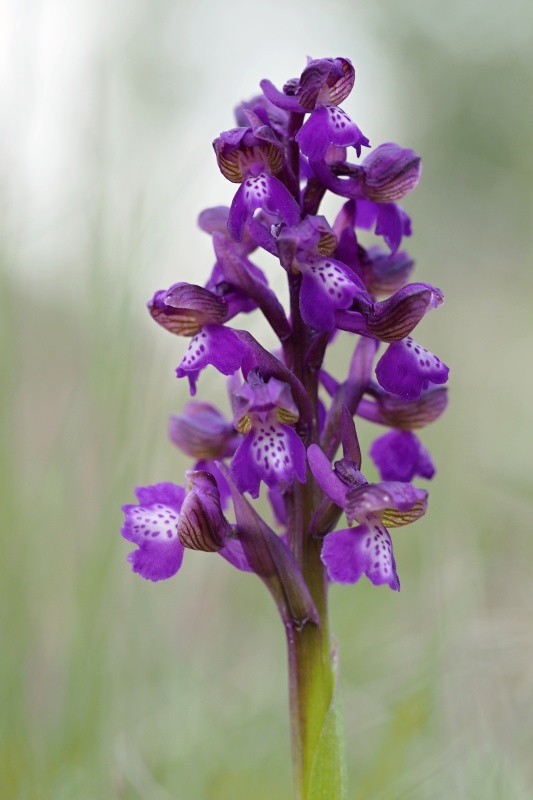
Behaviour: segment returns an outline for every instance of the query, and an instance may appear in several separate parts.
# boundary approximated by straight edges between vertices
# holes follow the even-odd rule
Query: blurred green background
[[[1,493],[0,582],[0,797],[9,800],[264,800],[291,798],[284,635],[263,585],[216,558],[190,552],[177,578],[154,586],[132,575],[125,560],[129,547],[119,536],[122,503],[133,501],[133,487],[167,479],[181,483],[185,461],[166,439],[166,418],[186,401],[186,386],[172,375],[187,343],[168,336],[149,321],[143,305],[152,292],[182,278],[202,282],[214,263],[208,238],[194,226],[200,209],[229,201],[233,190],[218,173],[209,143],[232,124],[232,106],[255,92],[259,79],[269,76],[277,85],[301,72],[306,56],[349,56],[358,70],[355,90],[345,107],[374,144],[391,140],[416,149],[424,159],[423,180],[406,205],[413,218],[414,236],[407,246],[418,262],[417,279],[443,287],[447,305],[424,321],[417,337],[451,366],[449,412],[422,436],[438,464],[427,518],[393,536],[402,589],[399,595],[365,582],[331,591],[333,627],[339,640],[349,754],[350,800],[525,800],[533,797],[533,730],[532,357],[533,6],[523,0],[486,4],[476,0],[371,0],[250,4],[174,1],[6,0],[0,10],[0,77],[3,141],[0,163]],[[224,383],[205,373],[199,395],[223,401]],[[365,444],[377,432],[364,428]]]

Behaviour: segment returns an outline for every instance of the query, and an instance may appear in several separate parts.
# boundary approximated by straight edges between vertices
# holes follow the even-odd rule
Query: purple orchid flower
[[[126,505],[121,508],[126,517],[121,533],[125,539],[137,545],[138,549],[128,555],[128,560],[132,565],[132,569],[146,579],[156,581],[170,578],[180,569],[183,558],[184,548],[178,537],[179,516],[186,492],[182,487],[169,483],[162,483],[153,486],[139,487],[135,492],[139,502],[138,505]]]
[[[299,206],[288,190],[275,176],[284,166],[284,157],[283,146],[270,127],[263,124],[262,120],[250,110],[245,113],[251,123],[250,127],[233,129],[222,133],[213,143],[219,167],[222,173],[228,180],[241,184],[232,202],[228,218],[228,230],[232,238],[238,242],[242,240],[246,223],[250,220],[257,209],[263,209],[270,214],[279,214],[286,224],[291,225],[298,221],[300,214]]]
[[[410,149],[403,148],[393,143],[385,143],[373,149],[360,164],[352,164],[346,161],[346,154],[340,147],[336,153],[330,148],[323,159],[309,155],[309,168],[318,181],[327,189],[341,196],[359,200],[364,199],[380,204],[392,203],[402,199],[415,188],[420,178],[421,166],[420,157]]]
[[[304,114],[310,112],[310,116],[301,128],[296,137],[302,153],[312,159],[323,159],[330,145],[341,147],[354,146],[359,157],[362,146],[369,146],[369,141],[343,110],[338,107],[352,90],[355,79],[355,69],[347,58],[310,60],[299,79],[286,84],[283,92],[279,92],[269,80],[263,80],[260,85],[267,99],[278,107],[294,113]]]
[[[229,318],[230,312],[228,303],[221,297],[202,287],[183,283],[176,283],[169,290],[157,292],[148,304],[149,313],[161,326],[178,335],[192,335],[192,339],[176,371],[177,378],[188,376],[191,395],[195,395],[198,375],[207,365],[212,365],[224,375],[231,375],[241,368],[244,360],[249,351],[233,330],[218,323]],[[243,304],[238,298],[233,297],[231,301],[231,311],[235,313],[248,310],[247,301]]]
[[[240,492],[248,491],[253,498],[259,497],[259,486],[262,479],[270,488],[287,488],[295,478],[301,482],[305,482],[305,448],[299,436],[288,423],[294,424],[298,419],[299,414],[288,385],[274,378],[264,382],[253,369],[248,375],[246,383],[232,394],[234,411],[235,427],[246,436],[233,457],[230,468],[232,476]]]
[[[135,489],[139,505],[128,504],[121,508],[126,517],[121,533],[126,540],[136,544],[138,548],[127,555],[134,571],[147,580],[155,582],[167,579],[176,574],[181,567],[185,548],[211,552],[215,551],[239,570],[252,571],[240,542],[236,540],[234,532],[222,513],[221,503],[216,481],[212,475],[204,471],[190,471],[185,474],[188,481],[188,490],[170,483],[163,483]]]
[[[343,263],[331,257],[336,245],[336,237],[323,216],[309,216],[296,226],[281,228],[277,242],[281,265],[289,271],[302,273],[302,281],[300,293],[300,309],[304,322],[319,331],[330,331],[336,326],[335,311],[351,307],[356,299],[360,307],[370,307],[372,302],[361,280]]]
[[[321,557],[327,569],[330,580],[342,583],[356,583],[364,573],[375,585],[388,584],[392,590],[399,590],[400,585],[393,553],[392,544],[387,528],[409,523],[426,512],[427,492],[417,489],[408,483],[388,481],[377,484],[369,484],[355,463],[346,458],[335,463],[333,471],[328,459],[317,445],[313,444],[307,449],[310,468],[322,491],[338,506],[344,509],[349,524],[357,522],[357,527],[339,530],[327,534],[324,540]]]

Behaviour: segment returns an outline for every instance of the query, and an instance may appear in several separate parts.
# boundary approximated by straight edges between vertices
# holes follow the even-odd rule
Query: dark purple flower
[[[340,234],[339,241],[336,251],[336,256],[351,269],[362,281],[370,294],[377,295],[390,294],[399,290],[406,282],[414,266],[414,261],[407,253],[403,252],[392,253],[376,246],[366,249],[359,245],[354,229],[346,226]]]
[[[241,432],[247,434],[233,457],[231,464],[231,474],[240,492],[248,491],[253,498],[258,497],[261,479],[270,487],[283,488],[291,484],[294,478],[305,483],[305,448],[300,438],[288,423],[296,422],[299,415],[288,385],[274,378],[264,383],[253,369],[248,375],[247,382],[232,395],[234,409],[235,427]]]
[[[407,253],[391,253],[379,247],[363,248],[358,242],[354,228],[356,224],[356,200],[349,200],[341,209],[334,223],[333,227],[338,243],[335,254],[340,260],[351,268],[362,280],[368,291],[373,295],[390,294],[400,289],[406,282],[413,268],[414,263]],[[372,219],[367,220],[370,227],[376,221]]]
[[[289,115],[288,112],[280,108],[269,101],[265,95],[258,95],[247,101],[243,102],[235,108],[235,118],[238,126],[246,127],[249,123],[246,112],[251,111],[261,120],[263,124],[269,126],[278,136],[283,138],[287,135]]]
[[[379,361],[376,366],[376,376],[379,383],[386,391],[399,395],[403,401],[415,401],[419,399],[422,392],[432,384],[445,384],[448,378],[449,369],[440,359],[428,351],[408,336],[403,340],[391,343]]]
[[[336,59],[319,59],[310,61],[299,80],[289,82],[284,88],[284,92],[279,92],[269,80],[262,80],[261,86],[267,99],[275,105],[288,111],[303,114],[310,112],[310,116],[298,132],[296,139],[303,155],[315,160],[323,160],[330,145],[341,147],[354,146],[359,156],[362,146],[369,146],[369,141],[343,110],[337,107],[351,92],[355,78],[355,72],[349,59],[338,58]]]
[[[431,479],[436,472],[430,454],[423,446],[415,434],[408,430],[390,432],[375,440],[370,448],[369,453],[379,471],[381,479],[385,481],[394,481],[409,482],[416,476]]]
[[[179,517],[186,491],[182,487],[169,483],[163,483],[152,486],[137,488],[135,493],[139,501],[138,505],[126,505],[121,508],[126,517],[121,533],[125,539],[137,545],[138,549],[128,554],[128,560],[132,565],[133,571],[139,573],[143,578],[154,581],[170,578],[179,570],[182,562],[184,549],[178,537]]]
[[[354,584],[365,574],[374,585],[388,584],[392,590],[398,591],[400,587],[390,536],[376,517],[373,522],[362,524],[355,529],[349,528],[336,531],[326,536],[322,547],[321,558],[327,569],[329,579],[342,584]]]

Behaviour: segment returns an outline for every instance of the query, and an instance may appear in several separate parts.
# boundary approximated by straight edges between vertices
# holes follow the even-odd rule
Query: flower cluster
[[[219,553],[238,568],[257,573],[268,585],[285,615],[304,619],[315,613],[306,585],[302,541],[311,538],[320,545],[320,558],[329,580],[353,584],[364,574],[374,583],[400,589],[389,529],[415,521],[426,511],[427,491],[412,485],[414,477],[429,479],[435,472],[431,457],[414,432],[438,418],[446,406],[447,366],[413,339],[412,332],[424,315],[444,302],[441,290],[426,283],[408,283],[414,262],[400,246],[411,233],[410,218],[397,203],[418,185],[421,160],[413,151],[388,142],[368,151],[369,140],[340,106],[354,87],[355,71],[348,58],[310,59],[302,73],[279,90],[268,79],[261,82],[262,93],[236,108],[236,127],[221,133],[212,144],[221,174],[238,187],[230,207],[209,208],[200,214],[199,227],[212,238],[215,265],[205,286],[181,282],[156,293],[147,306],[154,320],[173,334],[191,339],[175,374],[188,379],[192,397],[205,367],[212,366],[227,378],[233,418],[228,420],[214,404],[193,400],[170,420],[169,439],[195,461],[185,487],[164,483],[137,490],[138,505],[126,505],[122,535],[137,546],[128,558],[140,576],[157,582],[178,572],[186,548]],[[391,429],[375,440],[369,451],[381,477],[379,483],[369,483],[361,472],[361,455],[356,429],[358,417]],[[326,370],[328,350],[340,330],[353,336],[353,355],[340,381]],[[291,303],[286,309],[269,285],[269,277],[250,258],[259,248],[272,256],[272,272],[285,270]],[[261,312],[279,340],[279,349],[270,353],[245,329],[242,314]],[[318,210],[327,191],[344,198],[331,225]],[[273,514],[269,525],[249,500],[258,498],[264,483]],[[361,231],[371,232],[376,245],[362,246]]]

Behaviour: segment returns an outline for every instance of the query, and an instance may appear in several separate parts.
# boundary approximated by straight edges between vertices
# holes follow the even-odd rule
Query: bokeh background
[[[1,502],[0,605],[0,797],[10,800],[290,800],[284,639],[272,604],[260,581],[233,571],[222,559],[188,552],[183,570],[173,580],[152,586],[131,573],[125,559],[129,547],[120,537],[120,504],[133,501],[133,487],[163,480],[181,482],[185,461],[166,439],[167,417],[187,400],[186,386],[172,374],[186,345],[150,323],[143,304],[153,291],[183,278],[202,283],[214,262],[208,238],[195,227],[200,209],[230,201],[233,188],[218,174],[210,142],[232,124],[232,108],[268,76],[278,85],[301,72],[306,56],[347,55],[357,67],[356,87],[345,107],[374,144],[392,140],[421,152],[424,167],[422,183],[406,203],[415,227],[409,250],[417,258],[417,278],[443,287],[447,304],[423,322],[417,337],[451,366],[449,412],[422,436],[438,463],[428,517],[394,535],[402,588],[400,595],[368,584],[331,590],[333,628],[339,638],[350,770],[350,800],[527,800],[533,797],[533,735],[532,354],[533,6],[526,0],[487,4],[477,0],[327,0],[272,0],[268,3],[162,0],[5,0],[0,7],[0,89],[2,144],[0,155]],[[204,397],[223,400],[225,383],[206,373],[199,384]],[[366,444],[377,431],[361,430]]]

